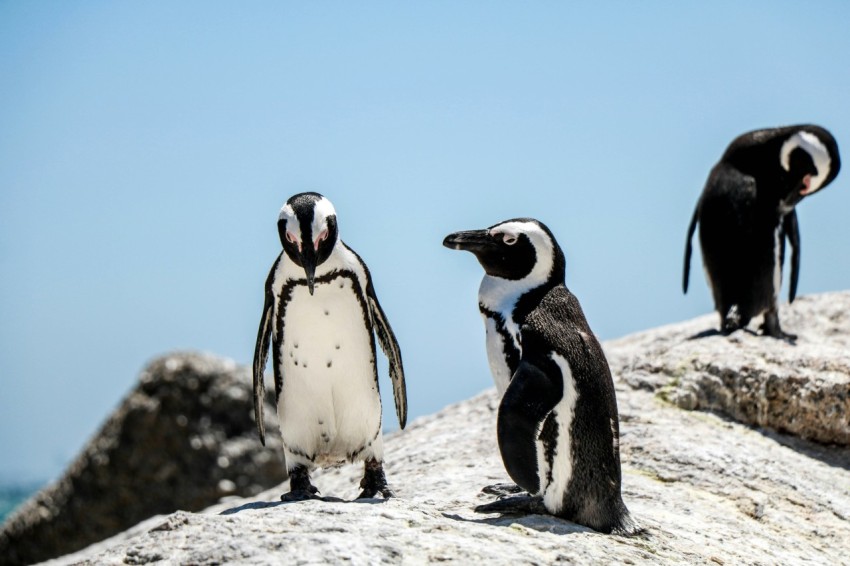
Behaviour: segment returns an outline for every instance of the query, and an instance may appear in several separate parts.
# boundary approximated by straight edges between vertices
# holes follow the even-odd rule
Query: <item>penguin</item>
[[[332,467],[348,462],[364,461],[364,474],[358,499],[375,497],[379,492],[385,499],[394,496],[383,471],[382,411],[376,362],[375,336],[388,359],[397,417],[402,430],[406,426],[407,406],[405,379],[399,345],[376,295],[370,272],[361,258],[339,238],[336,212],[331,202],[319,193],[309,192],[292,195],[281,209],[277,225],[283,249],[273,264],[265,282],[265,300],[257,337],[253,367],[254,408],[260,439],[265,444],[263,412],[264,372],[270,345],[272,354],[277,408],[287,469],[290,479],[290,491],[280,496],[284,502],[319,498],[317,488],[310,482],[310,472],[319,467]]]
[[[800,237],[796,206],[801,200],[827,186],[840,171],[840,159],[836,140],[826,129],[812,124],[749,131],[733,140],[711,172],[696,206],[687,232],[683,279],[683,293],[688,291],[692,239],[697,225],[705,272],[721,322],[720,331],[725,335],[746,327],[752,318],[763,314],[762,335],[793,341],[797,336],[783,332],[779,322],[778,307],[786,238],[791,246],[789,303],[795,300],[800,266]]]
[[[476,508],[481,513],[547,512],[604,533],[634,534],[638,529],[622,499],[618,411],[611,372],[602,349],[587,322],[578,300],[565,285],[565,257],[549,228],[535,219],[523,218],[505,221],[485,229],[448,234],[443,243],[445,247],[472,252],[486,271],[479,290],[479,304],[488,332],[488,354],[496,383],[504,389],[498,411],[497,436],[502,459],[509,476],[531,495],[504,498]]]

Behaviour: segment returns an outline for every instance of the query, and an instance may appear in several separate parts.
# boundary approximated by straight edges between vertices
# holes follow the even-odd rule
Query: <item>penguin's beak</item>
[[[814,192],[811,188],[811,175],[806,174],[799,184],[794,187],[790,192],[782,201],[785,208],[790,209],[794,208],[803,198]]]
[[[475,253],[493,247],[494,242],[488,230],[474,230],[470,231],[462,231],[453,233],[446,236],[443,242],[444,246],[452,249],[469,251]]]
[[[311,296],[314,294],[314,282],[317,263],[317,253],[310,247],[306,247],[300,255],[301,263],[305,272],[309,292]]]

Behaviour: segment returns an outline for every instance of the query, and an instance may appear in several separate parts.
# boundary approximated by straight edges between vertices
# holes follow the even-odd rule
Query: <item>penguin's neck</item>
[[[506,321],[510,321],[521,325],[528,309],[523,309],[522,305],[528,302],[524,299],[532,295],[543,295],[555,284],[549,281],[519,280],[513,281],[491,276],[485,275],[479,289],[479,305],[480,309],[497,313]]]
[[[559,278],[558,273],[563,273],[563,267],[556,262],[555,254],[549,253],[538,253],[539,258],[529,273],[519,279],[509,279],[487,274],[483,277],[479,289],[479,304],[481,308],[498,313],[508,320],[514,318],[516,306],[525,295],[539,292],[543,294],[563,279],[563,274]]]

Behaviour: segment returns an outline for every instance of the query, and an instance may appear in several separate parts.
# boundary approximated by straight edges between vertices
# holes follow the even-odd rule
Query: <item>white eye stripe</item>
[[[781,165],[786,171],[790,170],[790,156],[794,149],[800,148],[808,153],[812,160],[817,170],[817,174],[811,178],[809,194],[814,192],[819,189],[828,176],[831,165],[831,158],[828,149],[815,134],[805,131],[799,131],[785,141],[780,151],[780,161]]]

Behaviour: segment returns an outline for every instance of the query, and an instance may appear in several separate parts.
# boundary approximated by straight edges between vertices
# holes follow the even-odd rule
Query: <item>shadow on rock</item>
[[[256,509],[263,509],[276,507],[288,504],[287,502],[279,501],[266,502],[262,501],[263,502],[254,502],[248,503],[222,511],[219,515],[229,515],[238,513],[242,511]]]
[[[846,446],[836,445],[826,445],[767,429],[756,429],[761,434],[788,448],[813,459],[818,460],[830,466],[850,471],[850,451]]]
[[[688,337],[687,340],[696,340],[709,337],[723,335],[718,329],[714,328],[710,328],[700,332]]]
[[[468,519],[455,514],[442,513],[444,517],[457,521],[503,527],[511,527],[518,525],[537,531],[563,535],[578,533],[596,533],[593,529],[550,515],[512,515],[508,514],[495,517],[476,519]]]

